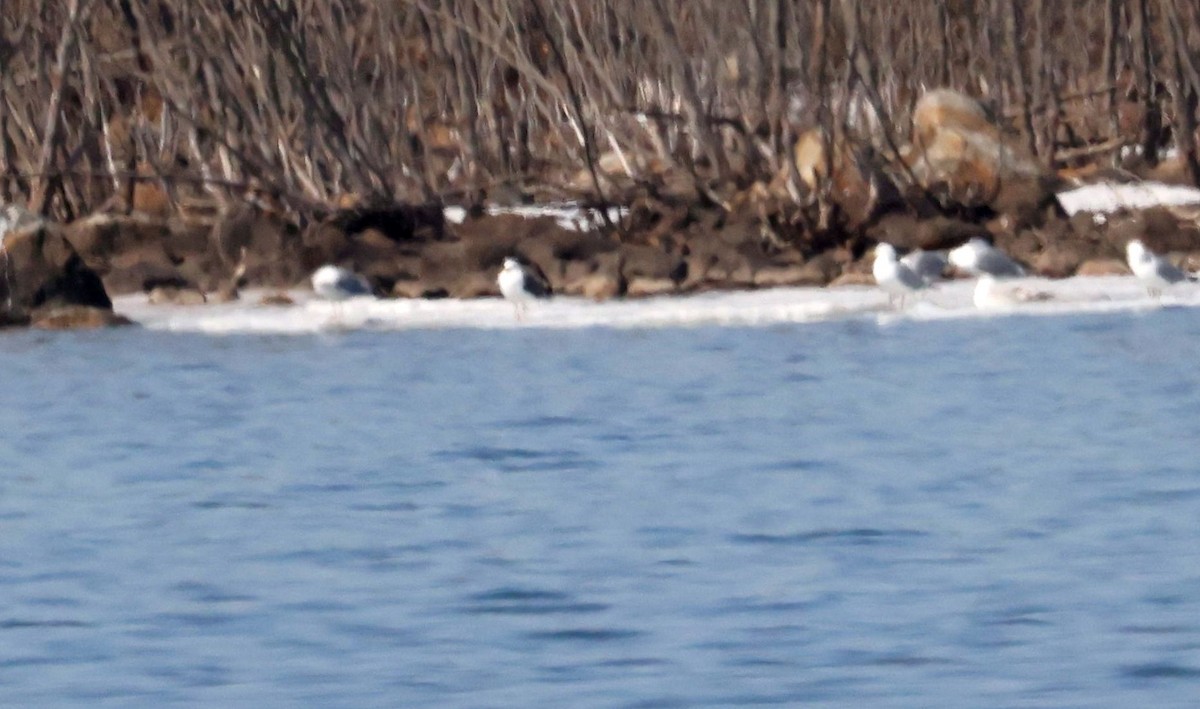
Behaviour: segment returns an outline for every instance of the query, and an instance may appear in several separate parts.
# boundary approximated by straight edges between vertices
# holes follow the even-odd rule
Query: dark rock
[[[824,286],[830,283],[842,273],[842,266],[834,255],[829,252],[823,252],[806,262],[799,271],[793,285],[802,286]]]
[[[6,320],[20,321],[38,308],[58,306],[81,305],[111,310],[112,304],[98,275],[87,266],[66,237],[62,227],[49,224],[7,232],[0,247],[0,311]]]
[[[435,204],[417,205],[400,204],[394,205],[354,207],[337,211],[326,222],[347,234],[354,235],[367,230],[375,230],[394,242],[405,242],[439,240],[445,238],[446,228],[443,207]]]

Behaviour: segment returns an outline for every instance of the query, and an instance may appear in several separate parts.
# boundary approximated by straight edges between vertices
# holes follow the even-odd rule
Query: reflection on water
[[[0,421],[0,699],[5,704],[424,706],[1188,706],[1200,688],[1196,457],[1199,314],[1171,309],[1148,314],[891,324],[858,321],[761,329],[425,331],[296,338],[210,338],[137,332],[55,335],[17,333],[0,339],[5,375]]]

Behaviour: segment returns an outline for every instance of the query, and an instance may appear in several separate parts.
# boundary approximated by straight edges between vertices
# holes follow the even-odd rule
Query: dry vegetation
[[[622,203],[646,193],[721,206],[749,186],[786,176],[797,204],[820,202],[821,194],[806,194],[785,159],[799,131],[819,125],[828,139],[858,141],[887,157],[906,141],[912,104],[925,88],[950,85],[982,99],[1045,166],[1060,168],[1091,162],[1113,165],[1126,147],[1140,146],[1141,160],[1153,162],[1166,146],[1177,146],[1194,183],[1200,176],[1195,147],[1200,77],[1200,6],[1193,0],[980,0],[861,2],[845,0],[241,0],[5,0],[0,8],[0,198],[66,219],[101,209],[128,209],[144,185],[160,187],[172,210],[200,203],[223,205],[253,197],[275,201],[304,216],[325,213],[350,196],[371,202],[476,201],[484,197],[584,198]]]

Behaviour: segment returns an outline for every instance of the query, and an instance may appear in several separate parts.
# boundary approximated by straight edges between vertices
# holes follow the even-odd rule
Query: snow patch
[[[604,224],[604,215],[601,210],[584,208],[574,204],[565,203],[561,204],[502,206],[490,206],[486,208],[486,214],[493,216],[509,214],[529,218],[552,217],[561,228],[576,231],[589,231],[598,228]],[[451,206],[444,209],[444,216],[447,221],[456,224],[464,223],[468,211],[462,206]],[[611,207],[607,209],[608,218],[613,221],[618,221],[628,213],[627,208]]]
[[[1135,183],[1099,183],[1080,187],[1056,194],[1060,204],[1068,214],[1073,215],[1080,212],[1111,213],[1119,211],[1171,206],[1200,205],[1200,189],[1154,182]]]

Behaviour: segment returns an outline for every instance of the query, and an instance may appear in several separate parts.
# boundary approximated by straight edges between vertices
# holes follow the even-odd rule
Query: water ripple
[[[1122,668],[1121,672],[1124,676],[1135,679],[1200,679],[1200,668],[1166,663],[1150,663],[1139,665],[1129,666]]]
[[[0,630],[27,629],[58,628],[80,628],[93,627],[92,624],[77,620],[63,619],[35,620],[15,618],[0,620]]]
[[[799,545],[828,540],[835,541],[842,541],[853,544],[873,544],[884,540],[925,536],[924,532],[903,529],[893,530],[866,528],[853,528],[849,529],[835,529],[789,534],[745,533],[734,534],[729,538],[736,543],[764,545]]]
[[[562,592],[510,587],[504,587],[468,596],[469,604],[464,607],[464,612],[472,614],[517,615],[537,615],[585,613],[596,613],[610,609],[608,604],[575,601],[571,595]]]
[[[485,463],[496,467],[505,472],[519,472],[573,469],[595,469],[599,467],[599,463],[584,456],[577,451],[566,449],[556,449],[542,450],[527,448],[509,447],[476,446],[466,448],[440,451],[433,456],[437,459],[449,462],[468,462]]]
[[[640,631],[624,629],[592,628],[571,628],[551,631],[539,631],[525,634],[529,639],[536,640],[603,643],[630,639],[642,635]]]

